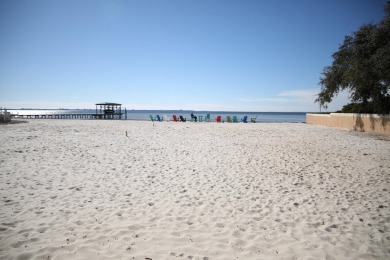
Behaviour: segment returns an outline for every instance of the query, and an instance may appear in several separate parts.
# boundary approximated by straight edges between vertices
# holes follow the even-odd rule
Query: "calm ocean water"
[[[226,122],[226,116],[237,116],[239,120],[248,115],[248,122],[252,118],[256,118],[256,122],[279,122],[302,123],[306,122],[306,112],[238,112],[230,111],[232,112],[224,111],[198,111],[176,110],[127,110],[127,120],[149,120],[149,115],[155,116],[158,115],[162,116],[167,115],[171,121],[173,115],[181,115],[188,120],[192,117],[189,115],[193,112],[195,116],[203,115],[203,119],[206,114],[210,114],[211,121],[215,121],[215,119],[218,115],[222,116],[222,120]],[[56,114],[92,114],[96,113],[96,109],[71,109],[57,110],[19,109],[17,110],[7,110],[13,114],[22,115],[40,115],[47,114],[45,115]]]

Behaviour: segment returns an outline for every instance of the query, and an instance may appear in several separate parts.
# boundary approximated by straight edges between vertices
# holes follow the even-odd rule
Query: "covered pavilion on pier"
[[[122,104],[107,102],[102,102],[104,103],[99,103],[95,104],[96,106],[96,114],[94,117],[101,119],[113,119],[117,118],[121,119],[123,114],[122,109]],[[99,106],[99,110],[98,108]]]

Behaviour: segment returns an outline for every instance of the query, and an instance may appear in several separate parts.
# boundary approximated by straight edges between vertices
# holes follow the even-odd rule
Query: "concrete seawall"
[[[306,114],[306,123],[309,124],[326,126],[331,127],[344,128],[346,129],[364,132],[370,132],[378,134],[390,136],[390,115],[364,114],[337,113],[333,113],[329,114]]]

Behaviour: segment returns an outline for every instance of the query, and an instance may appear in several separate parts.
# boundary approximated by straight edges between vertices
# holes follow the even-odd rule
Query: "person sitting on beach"
[[[196,123],[197,121],[197,116],[194,115],[192,111],[191,115],[191,119],[192,117],[195,121]]]

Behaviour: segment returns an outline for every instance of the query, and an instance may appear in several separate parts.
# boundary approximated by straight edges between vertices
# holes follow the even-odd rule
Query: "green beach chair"
[[[210,122],[210,114],[207,114],[205,117],[205,122]]]
[[[149,115],[151,121],[153,122],[157,119],[151,115]]]
[[[226,119],[227,117],[226,121],[229,123],[233,122],[232,121],[232,120],[231,116],[227,116]]]
[[[237,116],[233,116],[233,123],[238,123],[238,119]]]

